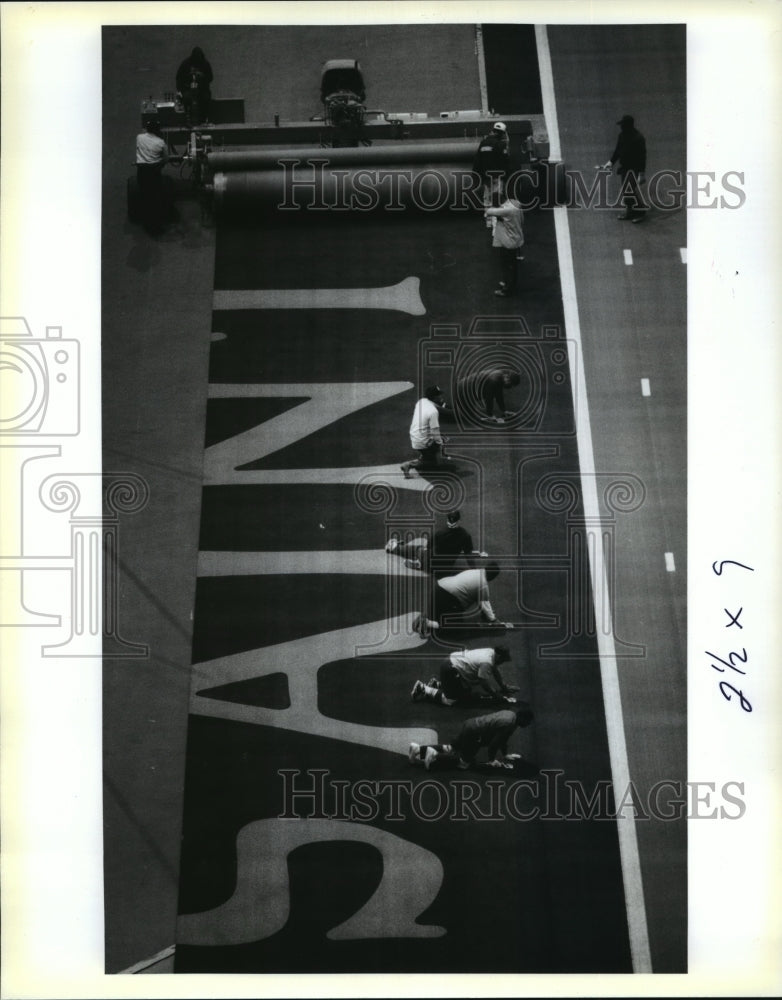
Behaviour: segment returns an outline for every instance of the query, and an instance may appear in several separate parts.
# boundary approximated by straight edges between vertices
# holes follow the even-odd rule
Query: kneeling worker
[[[515,761],[520,760],[521,754],[507,754],[507,745],[510,737],[517,728],[524,728],[530,725],[534,716],[528,704],[521,708],[515,711],[506,709],[488,715],[475,717],[466,721],[451,744],[421,745],[412,742],[409,747],[408,758],[411,764],[423,764],[428,771],[433,765],[437,767],[467,769],[474,763],[480,748],[487,747],[489,767],[512,769]]]
[[[413,700],[429,700],[446,706],[504,702],[516,703],[510,695],[519,689],[505,683],[499,668],[502,663],[510,662],[511,656],[507,646],[501,646],[454,652],[442,663],[439,680],[433,678],[427,685],[417,679],[410,694]]]

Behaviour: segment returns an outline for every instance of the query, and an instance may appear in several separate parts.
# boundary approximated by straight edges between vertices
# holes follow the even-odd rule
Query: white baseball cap
[[[494,124],[493,129],[502,132],[506,132],[507,128],[504,122],[499,121]]]

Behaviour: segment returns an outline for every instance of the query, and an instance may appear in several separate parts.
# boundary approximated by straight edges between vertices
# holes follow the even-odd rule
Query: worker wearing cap
[[[483,200],[485,209],[500,204],[504,181],[509,170],[509,143],[506,124],[502,121],[495,123],[490,133],[481,139],[474,158],[473,169],[481,179],[483,186]],[[491,219],[486,219],[487,228],[494,228]]]
[[[611,168],[618,162],[617,172],[622,180],[622,201],[625,210],[617,218],[637,223],[645,217],[646,208],[639,186],[645,182],[646,158],[646,142],[644,136],[635,128],[633,116],[625,115],[616,123],[620,126],[620,132],[615,149],[610,159],[603,166],[604,170]]]
[[[443,406],[443,395],[439,386],[433,385],[427,388],[424,395],[416,404],[409,432],[412,450],[419,452],[419,458],[402,464],[401,469],[406,479],[410,477],[410,469],[436,468],[444,442],[439,425],[439,408]]]

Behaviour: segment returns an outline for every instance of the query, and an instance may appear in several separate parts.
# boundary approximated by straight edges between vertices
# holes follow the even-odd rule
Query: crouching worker
[[[430,618],[422,613],[416,614],[412,621],[412,629],[422,637],[426,637],[430,631],[448,627],[452,618],[459,620],[459,624],[465,624],[465,618],[479,612],[483,623],[490,625],[499,625],[509,629],[513,628],[513,623],[500,621],[491,604],[488,584],[500,574],[500,568],[496,562],[489,562],[485,568],[473,568],[436,580],[433,590],[432,600],[434,617]]]
[[[439,679],[433,678],[425,685],[420,679],[415,682],[411,694],[414,701],[426,700],[447,706],[507,703],[516,704],[511,694],[519,689],[506,684],[499,669],[502,663],[510,662],[511,656],[507,646],[501,646],[454,652],[442,663]]]
[[[421,745],[412,742],[409,747],[408,756],[411,764],[423,764],[427,770],[433,768],[456,768],[465,770],[473,765],[480,750],[485,747],[488,755],[488,766],[495,768],[512,769],[516,761],[521,760],[521,755],[507,752],[508,741],[517,728],[524,728],[530,725],[535,716],[527,704],[514,711],[508,709],[467,720],[451,744]]]

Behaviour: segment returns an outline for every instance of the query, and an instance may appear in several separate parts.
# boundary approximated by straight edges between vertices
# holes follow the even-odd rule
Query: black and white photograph
[[[514,995],[776,995],[780,985],[778,677],[774,676],[779,541],[778,256],[779,9],[773,4],[155,3],[3,5],[2,480],[4,539],[0,560],[4,657],[4,996]]]

